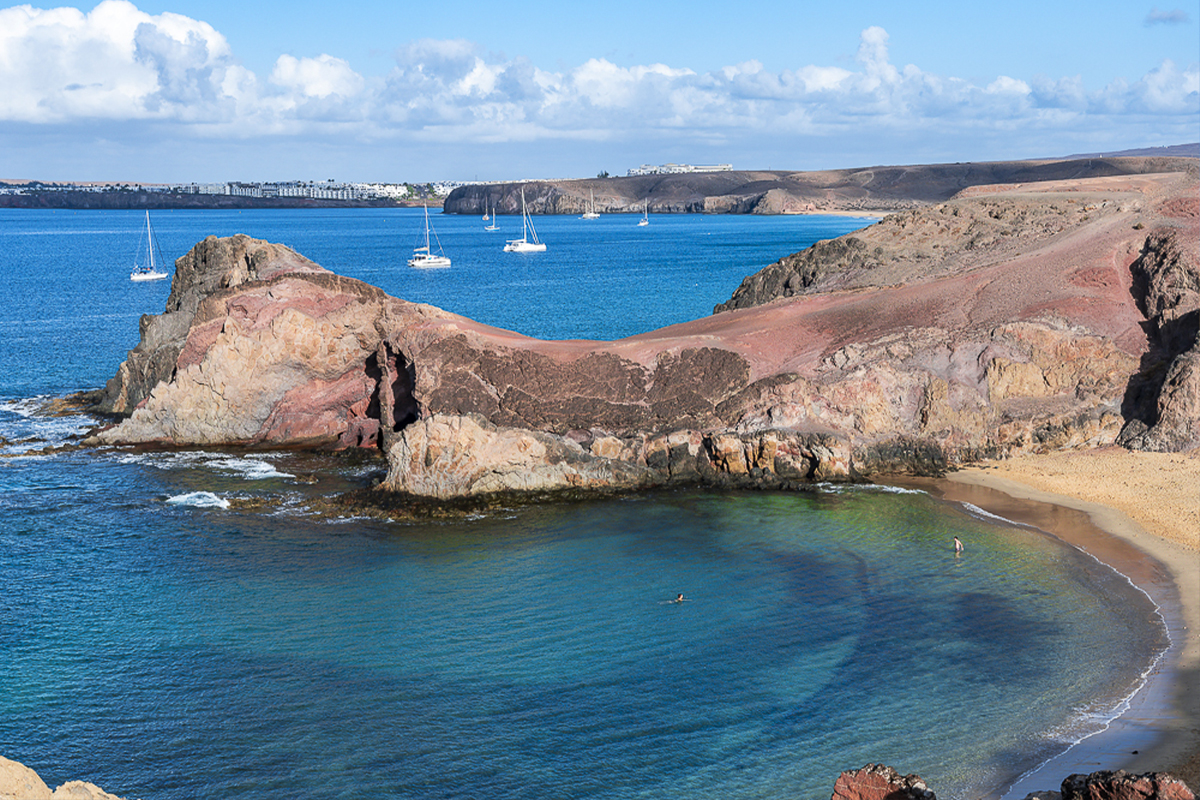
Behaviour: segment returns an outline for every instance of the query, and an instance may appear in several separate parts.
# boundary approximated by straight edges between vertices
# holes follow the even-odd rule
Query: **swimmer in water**
[[[684,597],[683,593],[679,593],[675,599],[674,602],[676,603],[680,603],[684,602]]]
[[[964,547],[962,543],[957,536],[953,537],[954,544],[954,548],[956,555],[960,554],[964,551]]]

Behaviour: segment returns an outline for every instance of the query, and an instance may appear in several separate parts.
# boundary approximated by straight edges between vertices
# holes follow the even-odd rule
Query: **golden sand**
[[[1200,455],[1134,452],[1115,447],[1081,452],[1062,452],[987,462],[979,467],[963,470],[967,474],[980,470],[1046,492],[1073,497],[1086,502],[1097,503],[1121,511],[1149,532],[1193,551],[1200,551]]]

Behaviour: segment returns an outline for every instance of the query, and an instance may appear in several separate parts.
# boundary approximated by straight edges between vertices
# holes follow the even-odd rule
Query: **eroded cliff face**
[[[383,489],[438,499],[506,493],[636,488],[676,481],[783,487],[811,480],[855,480],[898,471],[929,475],[980,456],[1111,444],[1122,430],[1150,447],[1169,434],[1172,448],[1195,440],[1195,380],[1196,216],[1188,204],[1196,176],[1138,176],[1131,183],[997,189],[884,222],[840,242],[826,243],[753,281],[758,301],[705,319],[615,342],[544,342],[482,325],[441,310],[396,299],[367,284],[331,274],[285,248],[242,237],[202,242],[180,261],[167,311],[142,320],[142,340],[107,389],[109,408],[129,417],[96,437],[105,444],[368,446],[382,449],[390,465]],[[1143,328],[1153,316],[1160,332],[1149,338]]]

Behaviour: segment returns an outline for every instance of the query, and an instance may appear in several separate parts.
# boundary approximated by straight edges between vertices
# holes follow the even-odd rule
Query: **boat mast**
[[[154,251],[154,246],[151,226],[148,209],[146,211],[147,240],[149,255],[149,270],[152,274],[155,270]]]

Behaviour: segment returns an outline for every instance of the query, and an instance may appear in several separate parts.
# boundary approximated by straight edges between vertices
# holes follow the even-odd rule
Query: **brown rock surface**
[[[1195,800],[1194,792],[1183,782],[1166,773],[1129,774],[1123,771],[1099,771],[1087,775],[1075,774],[1069,776],[1063,781],[1061,790],[1062,800]]]
[[[455,189],[444,201],[444,212],[477,215],[495,210],[502,214],[520,214],[522,190],[531,214],[580,214],[592,204],[602,213],[641,213],[645,206],[652,213],[885,213],[944,201],[967,188],[986,186],[1023,186],[1106,177],[1117,179],[1148,173],[1161,173],[1194,168],[1195,158],[1160,155],[1145,155],[1026,161],[889,166],[803,172],[787,170],[739,170],[723,172],[665,174],[573,180],[471,185]]]
[[[918,775],[901,776],[894,768],[880,764],[868,764],[861,769],[842,772],[835,784],[830,800],[935,800],[935,795]]]
[[[361,282],[333,275],[287,249],[244,237],[205,240],[179,262],[166,314],[142,319],[142,341],[107,388],[107,409],[130,417],[95,437],[100,444],[378,446],[390,457],[386,488],[442,498],[492,492],[641,486],[675,479],[774,485],[809,479],[852,479],[890,472],[932,473],[977,457],[1109,445],[1140,409],[1155,408],[1141,432],[1171,429],[1177,447],[1194,433],[1195,360],[1185,351],[1154,386],[1155,353],[1186,338],[1197,260],[1196,175],[1175,173],[1079,181],[1054,187],[1001,186],[912,214],[899,214],[855,235],[790,258],[812,273],[793,286],[761,274],[747,283],[784,296],[616,342],[542,342],[389,296]]]

